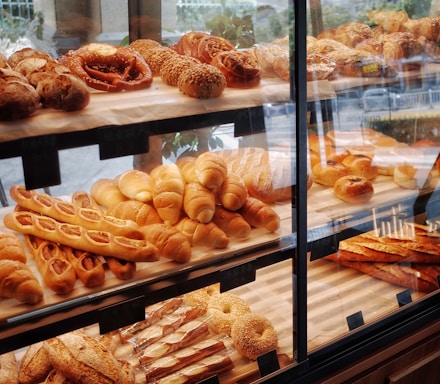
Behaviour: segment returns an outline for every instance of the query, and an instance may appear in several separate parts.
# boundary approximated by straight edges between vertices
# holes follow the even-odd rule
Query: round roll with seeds
[[[200,63],[197,59],[189,56],[182,56],[180,55],[164,63],[163,63],[160,69],[160,75],[162,80],[167,84],[173,86],[178,86],[178,80],[183,71],[195,64]]]
[[[203,63],[193,65],[183,71],[178,80],[178,87],[181,92],[191,97],[198,98],[208,98],[219,97],[223,92],[227,85],[225,76],[223,74],[220,70],[208,64],[201,64]]]

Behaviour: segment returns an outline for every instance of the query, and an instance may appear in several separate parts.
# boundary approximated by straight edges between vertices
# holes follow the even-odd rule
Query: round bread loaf
[[[191,97],[204,99],[207,98],[219,97],[223,92],[227,85],[225,77],[219,69],[208,64],[204,64],[196,64],[183,71],[178,80],[178,87],[181,92]]]
[[[348,169],[342,164],[333,160],[329,160],[324,163],[321,162],[315,165],[312,169],[313,178],[316,183],[327,186],[333,186],[338,179],[349,174]]]
[[[372,159],[365,155],[359,154],[355,155],[351,154],[346,157],[342,160],[342,164],[348,168],[350,174],[367,178],[367,179],[371,180],[377,177],[378,173],[378,167],[372,164]]]
[[[182,72],[188,68],[195,64],[200,63],[197,59],[189,56],[184,56],[178,55],[180,56],[173,57],[169,60],[163,63],[160,69],[160,75],[162,80],[167,84],[173,86],[178,86],[178,80]]]
[[[29,84],[22,81],[6,81],[0,80],[0,120],[9,121],[25,118],[33,114],[40,106],[40,97],[34,88]]]
[[[358,176],[348,175],[340,178],[335,182],[334,187],[334,193],[336,197],[346,202],[351,203],[358,204],[365,203],[371,200],[374,194],[374,189],[373,185],[371,181],[364,177]]]

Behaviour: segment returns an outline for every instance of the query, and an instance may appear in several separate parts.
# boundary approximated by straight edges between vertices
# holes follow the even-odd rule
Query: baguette
[[[200,183],[205,186],[209,189],[214,190],[218,189],[223,183],[226,177],[227,173],[227,167],[226,163],[217,153],[211,152],[204,152],[196,158],[194,165],[194,170],[197,177]]]
[[[45,341],[44,345],[48,353],[49,359],[53,367],[64,376],[71,381],[86,384],[130,384],[129,380],[123,383],[122,379],[121,364],[114,358],[110,352],[106,349],[95,339],[79,332],[70,332]]]
[[[72,195],[72,203],[78,207],[81,208],[88,208],[96,210],[101,210],[100,206],[88,192],[84,191],[75,191]]]
[[[108,232],[101,231],[87,230],[80,226],[76,225],[61,223],[51,218],[41,216],[31,212],[20,211],[7,214],[4,218],[4,223],[7,227],[23,234],[32,235],[47,240],[100,255],[117,257],[129,261],[157,261],[158,257],[158,249],[150,243],[144,240],[131,239],[121,236],[115,236]]]
[[[217,191],[217,196],[220,203],[223,207],[231,211],[235,211],[242,207],[245,201],[248,196],[248,190],[245,184],[240,176],[228,173],[223,183]]]
[[[205,224],[189,218],[184,218],[175,226],[179,231],[187,237],[191,245],[196,246],[206,246],[219,249],[227,248],[229,244],[229,240],[225,233],[215,224],[211,222]]]
[[[14,352],[8,352],[0,355],[0,384],[18,384],[18,365],[16,357]]]
[[[190,260],[191,256],[191,245],[187,237],[174,227],[166,224],[161,223],[159,224],[153,224],[142,227],[145,239],[157,247],[160,254],[166,258],[173,260],[180,263],[184,263]]]
[[[22,358],[19,366],[18,375],[20,384],[32,384],[41,382],[48,376],[49,372],[53,369],[51,364],[46,350],[43,346],[43,342],[39,342],[31,345],[27,348]]]
[[[226,348],[222,340],[206,339],[195,344],[175,352],[175,353],[165,356],[154,361],[150,364],[144,367],[147,379],[148,382],[157,380],[195,362],[207,357],[225,350]]]
[[[274,232],[278,230],[280,226],[280,219],[278,214],[267,204],[257,199],[252,197],[248,197],[242,207],[238,211],[249,224],[250,225],[257,228],[265,228],[270,231]]]
[[[221,206],[216,206],[214,216],[212,222],[218,226],[226,235],[242,239],[249,238],[251,231],[251,227],[247,221],[238,212],[229,211]]]
[[[144,202],[148,202],[152,201],[153,195],[153,182],[151,177],[148,173],[134,169],[126,171],[116,177],[117,186],[123,195],[130,199],[139,201]]]
[[[185,186],[183,204],[183,208],[188,217],[192,219],[196,220],[202,223],[206,223],[210,222],[214,214],[215,208],[215,196],[213,192],[202,184],[198,182],[194,183],[187,183]]]
[[[0,231],[0,259],[6,259],[18,261],[25,263],[27,262],[27,259],[23,245],[17,236],[13,232]]]
[[[166,336],[144,349],[139,359],[140,364],[143,365],[150,363],[156,359],[180,349],[182,349],[201,337],[206,336],[209,332],[208,326],[205,322],[198,320],[194,320],[181,326],[174,332]]]
[[[128,280],[134,277],[137,268],[136,266],[136,262],[132,261],[123,260],[115,257],[107,256],[105,258],[107,266],[110,270],[118,279],[123,280]]]
[[[34,256],[37,268],[43,279],[44,284],[50,289],[56,293],[61,295],[69,293],[73,290],[76,282],[76,272],[64,253],[58,245],[57,243],[45,240],[32,236],[26,235],[25,238],[29,248]]]
[[[132,220],[141,227],[151,224],[161,223],[163,222],[159,215],[157,211],[152,205],[138,201],[134,200],[128,200],[126,201],[120,202],[115,205],[107,211],[108,214],[115,217],[126,220]]]
[[[25,208],[52,218],[58,221],[81,226],[87,229],[109,232],[116,235],[139,239],[141,236],[138,225],[132,221],[119,219],[111,216],[105,215],[99,210],[87,208],[81,208],[76,205],[33,190],[29,191],[22,186],[14,185],[10,189],[10,195],[18,205]]]
[[[26,264],[18,261],[8,260],[0,260],[0,297],[13,298],[23,303],[30,304],[35,304],[39,302],[43,299],[43,290],[39,282],[36,277]]]
[[[180,218],[183,204],[184,188],[184,181],[179,169],[176,164],[169,164],[165,165],[159,165],[152,170],[150,174],[152,176],[154,184],[153,189],[153,203],[159,215],[164,222],[171,225],[176,224]]]
[[[172,383],[185,384],[195,384],[209,377],[226,373],[234,368],[234,364],[229,356],[224,354],[214,354],[184,368],[172,374],[159,379],[156,384],[168,384]]]
[[[72,266],[77,276],[86,287],[95,287],[103,284],[105,280],[105,272],[103,264],[96,255],[89,252],[83,251],[67,246],[62,245],[61,248],[67,259]]]

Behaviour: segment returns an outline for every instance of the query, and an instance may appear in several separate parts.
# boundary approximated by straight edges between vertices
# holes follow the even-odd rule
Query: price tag
[[[258,357],[257,360],[261,377],[263,377],[275,371],[280,369],[279,360],[275,349],[271,351]]]
[[[138,124],[136,125],[132,125],[101,128],[98,129],[98,140],[101,160],[144,153],[148,152],[149,148],[149,132],[145,124]]]
[[[134,323],[145,319],[145,309],[144,296],[134,298],[99,310],[99,320],[100,334],[108,333],[114,330]]]
[[[41,188],[53,185],[57,185],[61,184],[61,179],[56,136],[51,135],[49,136],[33,137],[23,140],[21,144],[21,151],[25,185],[27,189],[34,189]]]
[[[238,287],[256,280],[256,269],[255,262],[256,261],[252,260],[236,266],[220,271],[220,284],[222,292]]]
[[[412,302],[412,299],[411,294],[409,289],[406,290],[401,292],[397,294],[396,295],[399,307],[401,307],[408,304]]]
[[[363,316],[361,311],[358,312],[353,314],[347,317],[346,319],[348,326],[349,330],[351,331],[359,327],[364,325],[364,321]]]
[[[258,106],[260,107],[256,107],[238,110],[236,113],[234,128],[234,133],[235,137],[251,135],[258,133],[262,133],[266,132],[265,124],[264,111],[263,106]]]

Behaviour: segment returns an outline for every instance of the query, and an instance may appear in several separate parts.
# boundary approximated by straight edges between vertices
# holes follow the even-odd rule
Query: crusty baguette
[[[35,212],[40,213],[61,222],[82,226],[87,229],[110,232],[110,234],[123,236],[140,239],[141,235],[138,226],[134,221],[119,219],[108,215],[104,215],[102,211],[89,208],[81,208],[72,203],[60,200],[46,194],[33,190],[26,190],[24,186],[14,185],[10,189],[10,195],[18,205]]]
[[[36,277],[27,265],[21,262],[12,260],[0,260],[0,297],[14,298],[21,302],[29,304],[35,304],[39,302],[43,299],[43,290],[39,282]]]
[[[232,174],[227,174],[225,179],[223,183],[217,191],[217,196],[220,204],[225,208],[231,211],[235,211],[242,207],[245,201],[248,196],[248,190],[243,180],[240,176]]]
[[[159,215],[165,223],[172,225],[178,222],[181,215],[181,209],[183,205],[184,187],[184,181],[179,169],[175,164],[167,164],[155,167],[150,174],[153,179],[154,184],[153,189],[153,203]]]
[[[214,216],[212,221],[223,231],[224,231],[226,235],[242,239],[249,237],[251,232],[251,227],[249,223],[244,219],[242,215],[236,212],[230,211],[226,209],[221,206],[217,205],[216,207]]]
[[[187,237],[174,227],[163,223],[152,224],[142,227],[145,239],[150,242],[158,248],[159,252],[163,257],[182,263],[189,261],[191,257],[191,245]]]
[[[151,224],[159,223],[163,222],[159,215],[157,211],[152,205],[138,201],[134,200],[125,200],[127,201],[120,202],[115,205],[106,212],[110,215],[122,219],[131,220],[138,224],[140,227]]]
[[[212,190],[197,182],[187,183],[185,185],[183,204],[183,208],[188,217],[202,223],[206,223],[210,222],[214,214],[215,208],[215,195]]]
[[[41,275],[46,286],[57,294],[66,294],[72,291],[76,282],[76,273],[72,265],[68,260],[65,254],[57,243],[50,241],[44,240],[34,236],[25,235],[26,242],[34,257],[37,268]]]
[[[204,152],[196,158],[194,166],[195,173],[200,183],[210,189],[215,190],[219,188],[223,183],[226,177],[227,173],[227,167],[226,163],[217,153],[213,152]]]
[[[181,369],[174,373],[158,380],[156,384],[167,384],[171,383],[186,384],[195,384],[211,376],[220,375],[233,369],[234,368],[234,364],[229,355],[219,353],[209,356],[199,361]]]
[[[4,224],[9,228],[21,233],[37,237],[94,253],[100,255],[117,257],[129,261],[156,261],[158,256],[158,252],[157,248],[147,241],[131,239],[121,236],[115,236],[108,232],[91,230],[87,230],[80,226],[76,225],[61,223],[51,218],[41,216],[31,212],[19,211],[7,214],[4,218]]]
[[[14,352],[9,352],[0,355],[0,384],[18,384],[18,365],[16,357]]]
[[[46,350],[43,346],[43,342],[39,342],[31,345],[27,348],[21,360],[18,373],[19,379],[19,384],[32,384],[42,382],[47,376],[52,369],[52,365],[51,364]]]
[[[152,201],[153,195],[153,181],[151,177],[148,173],[138,170],[134,169],[130,169],[117,176],[116,179],[117,184],[122,194],[128,198],[131,199],[143,202],[148,202]]]
[[[27,259],[23,245],[19,239],[14,233],[5,231],[0,231],[0,259],[5,259],[14,260],[26,263]]]
[[[254,227],[259,228],[265,228],[270,231],[274,232],[278,230],[280,226],[280,218],[278,214],[268,205],[257,199],[252,197],[248,197],[242,207],[238,211],[249,224]]]
[[[103,284],[105,280],[105,270],[103,264],[98,257],[94,254],[67,246],[60,246],[67,259],[72,266],[77,276],[86,287],[95,287]]]
[[[80,190],[76,190],[72,195],[71,199],[73,204],[79,207],[80,208],[88,208],[97,210],[101,210],[101,206],[97,203],[91,195],[91,194],[85,191]]]
[[[153,381],[173,373],[182,368],[211,355],[225,350],[225,345],[222,340],[206,339],[197,343],[151,362],[152,363],[144,367],[146,373],[147,381]]]
[[[176,226],[179,231],[187,237],[191,245],[196,246],[206,246],[219,249],[227,248],[229,244],[229,240],[225,233],[215,224],[211,222],[204,224],[186,217],[179,221]]]
[[[121,365],[108,350],[103,347],[98,341],[80,332],[76,331],[68,333],[46,340],[44,346],[48,353],[49,359],[53,367],[64,376],[74,382],[79,382],[85,384],[130,384],[122,381]]]

